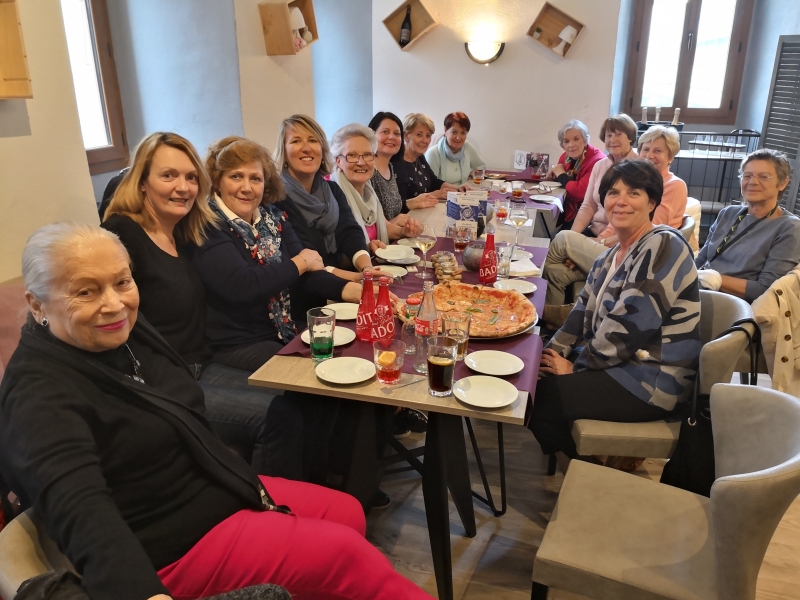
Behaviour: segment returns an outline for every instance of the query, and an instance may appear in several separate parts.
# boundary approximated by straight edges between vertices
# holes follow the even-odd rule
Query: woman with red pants
[[[430,597],[394,571],[388,560],[364,539],[365,521],[359,504],[350,496],[307,483],[257,476],[249,465],[220,441],[204,417],[203,391],[179,355],[138,312],[139,296],[125,247],[113,233],[91,225],[64,222],[43,227],[30,237],[23,252],[23,276],[30,312],[17,349],[10,360],[0,388],[0,474],[17,496],[43,520],[46,530],[82,576],[81,585],[93,600],[141,600],[194,599],[265,582],[280,584],[297,598],[410,599]],[[172,175],[195,177],[191,171]]]

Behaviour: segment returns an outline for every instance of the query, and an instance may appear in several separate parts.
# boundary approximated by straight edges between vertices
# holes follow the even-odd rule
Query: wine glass
[[[520,229],[528,220],[527,210],[523,209],[514,209],[510,211],[509,221],[510,220],[516,228],[515,241],[514,246],[515,248],[519,247],[519,242],[518,240]]]
[[[423,270],[421,273],[417,273],[416,276],[424,280],[432,277],[428,275],[427,266],[427,251],[431,249],[437,240],[434,227],[431,225],[425,225],[423,232],[416,237],[416,244],[423,254]]]

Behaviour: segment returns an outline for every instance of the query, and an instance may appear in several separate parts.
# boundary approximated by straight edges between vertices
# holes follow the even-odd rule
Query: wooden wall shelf
[[[290,9],[296,7],[300,9],[307,27],[313,38],[309,45],[318,39],[318,35],[314,9],[313,0],[294,0],[290,2],[278,2],[262,3],[258,5],[265,40],[267,55],[273,56],[278,55],[293,55],[297,54],[295,47],[289,13]]]
[[[384,24],[392,38],[401,50],[406,51],[410,49],[416,41],[425,35],[438,25],[438,24],[422,3],[421,0],[409,0],[400,5],[399,7],[383,20]],[[405,19],[406,9],[409,4],[411,7],[411,20],[412,28],[410,41],[404,48],[399,45],[400,32],[403,20]]]
[[[533,38],[551,50],[560,44],[561,40],[558,36],[567,25],[573,26],[577,31],[576,40],[580,34],[584,27],[584,25],[548,2],[546,2],[528,31],[527,35]],[[566,44],[563,56],[566,57],[574,42],[571,44]],[[536,33],[537,28],[541,30],[537,37]]]
[[[0,0],[0,99],[6,99],[19,98],[28,99],[32,98],[32,88],[27,63],[27,59],[23,41],[21,24],[19,18],[18,6],[16,0]]]

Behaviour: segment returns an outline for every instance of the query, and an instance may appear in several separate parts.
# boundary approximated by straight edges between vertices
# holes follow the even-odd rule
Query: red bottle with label
[[[373,313],[371,329],[371,341],[381,341],[387,347],[394,338],[395,330],[395,325],[394,316],[390,299],[388,286],[389,282],[388,276],[379,278],[379,290],[377,302]]]
[[[479,280],[481,284],[488,285],[493,284],[497,279],[497,259],[494,240],[494,232],[488,232],[486,241],[480,264],[479,273]]]
[[[357,315],[356,336],[359,341],[366,342],[370,342],[372,334],[372,321],[375,309],[375,300],[373,286],[373,278],[372,271],[364,271],[362,286],[362,296]]]

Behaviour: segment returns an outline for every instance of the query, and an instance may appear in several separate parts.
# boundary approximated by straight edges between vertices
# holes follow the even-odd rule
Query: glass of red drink
[[[382,341],[377,341],[373,343],[374,364],[376,365],[377,377],[381,383],[390,385],[395,384],[399,381],[405,357],[405,343],[400,340],[393,340],[387,344]]]

